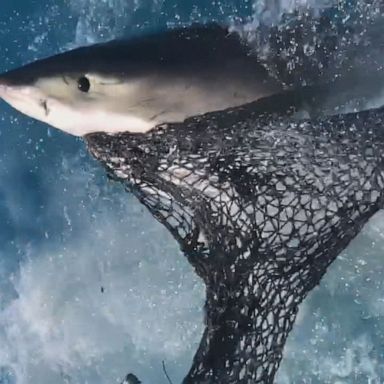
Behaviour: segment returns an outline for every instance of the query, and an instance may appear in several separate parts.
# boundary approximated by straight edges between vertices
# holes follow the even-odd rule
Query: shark
[[[183,384],[273,384],[282,357],[284,346],[295,321],[300,304],[314,287],[319,284],[328,267],[384,203],[384,109],[380,107],[362,110],[367,97],[380,96],[383,83],[376,72],[371,78],[348,77],[326,84],[287,89],[268,72],[247,43],[224,27],[209,25],[170,30],[125,40],[119,40],[80,48],[31,63],[0,75],[0,97],[20,112],[70,134],[83,138],[90,152],[105,168],[109,177],[119,181],[169,230],[194,269],[206,285],[205,332]]]
[[[240,105],[277,92],[281,88],[236,34],[219,27],[196,27],[188,29],[181,29],[129,39],[119,40],[80,48],[38,61],[0,75],[0,96],[11,105],[23,113],[73,135],[82,136],[92,132],[146,132],[157,125],[167,122],[181,122],[191,116]]]

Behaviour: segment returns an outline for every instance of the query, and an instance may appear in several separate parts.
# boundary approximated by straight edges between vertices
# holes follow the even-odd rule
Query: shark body
[[[23,113],[73,135],[81,136],[93,132],[146,132],[160,124],[170,122],[181,122],[187,118],[196,115],[237,106],[274,93],[282,88],[270,77],[265,69],[238,35],[218,26],[206,27],[197,26],[189,29],[180,29],[127,40],[121,40],[80,48],[38,61],[0,75],[0,97]]]

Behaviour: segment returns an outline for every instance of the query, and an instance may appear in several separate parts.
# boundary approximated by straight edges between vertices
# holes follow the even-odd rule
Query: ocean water
[[[23,116],[1,103],[0,108],[0,384],[119,383],[128,372],[133,372],[145,383],[159,384],[167,381],[161,369],[163,360],[174,383],[180,382],[188,369],[202,333],[204,289],[169,234],[119,184],[109,181],[100,167],[88,154],[82,141],[56,131]],[[332,266],[320,285],[301,306],[298,320],[286,346],[283,362],[277,378],[278,384],[307,383],[384,383],[384,213],[378,213]],[[330,6],[328,1],[280,0],[274,2],[230,0],[208,2],[204,0],[4,0],[0,5],[0,71],[76,46],[171,26],[210,21],[246,23],[251,27],[262,21],[268,23],[278,22],[281,13],[303,5],[319,8]]]

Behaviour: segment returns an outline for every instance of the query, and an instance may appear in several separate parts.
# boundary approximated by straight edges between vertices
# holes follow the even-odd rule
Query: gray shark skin
[[[292,110],[287,111],[287,94],[281,94],[240,107],[192,118],[183,123],[160,126],[146,135],[124,133],[113,136],[101,133],[87,135],[86,140],[90,151],[105,167],[111,177],[122,182],[172,234],[196,271],[206,284],[206,327],[202,340],[184,384],[219,384],[272,383],[282,358],[284,345],[294,323],[299,304],[320,281],[330,264],[358,233],[373,214],[383,207],[384,167],[384,110],[380,109],[357,113],[299,121],[291,116]]]
[[[0,79],[13,85],[33,83],[40,78],[73,73],[80,75],[88,72],[92,72],[120,78],[134,79],[156,72],[169,77],[164,80],[170,80],[178,76],[191,77],[195,80],[220,73],[232,74],[227,80],[231,81],[234,77],[251,81],[255,78],[265,80],[266,76],[266,71],[260,64],[256,56],[251,55],[245,43],[240,41],[239,36],[216,24],[198,25],[188,28],[176,29],[134,38],[117,40],[79,48],[28,64],[23,67],[12,70],[0,75]],[[235,72],[238,68],[242,68],[242,73]],[[229,67],[237,63],[237,67]]]

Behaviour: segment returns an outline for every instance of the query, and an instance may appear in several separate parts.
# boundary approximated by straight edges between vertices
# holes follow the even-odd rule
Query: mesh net
[[[183,123],[158,127],[146,134],[123,133],[113,136],[101,133],[88,135],[86,139],[91,153],[104,164],[110,175],[125,183],[127,187],[172,234],[179,243],[186,256],[206,285],[206,328],[185,383],[272,383],[282,357],[285,341],[294,323],[299,304],[313,287],[317,285],[329,265],[361,229],[364,224],[382,205],[384,183],[382,109],[309,121],[299,121],[277,110],[286,110],[285,99],[271,98],[238,108],[193,118]]]

